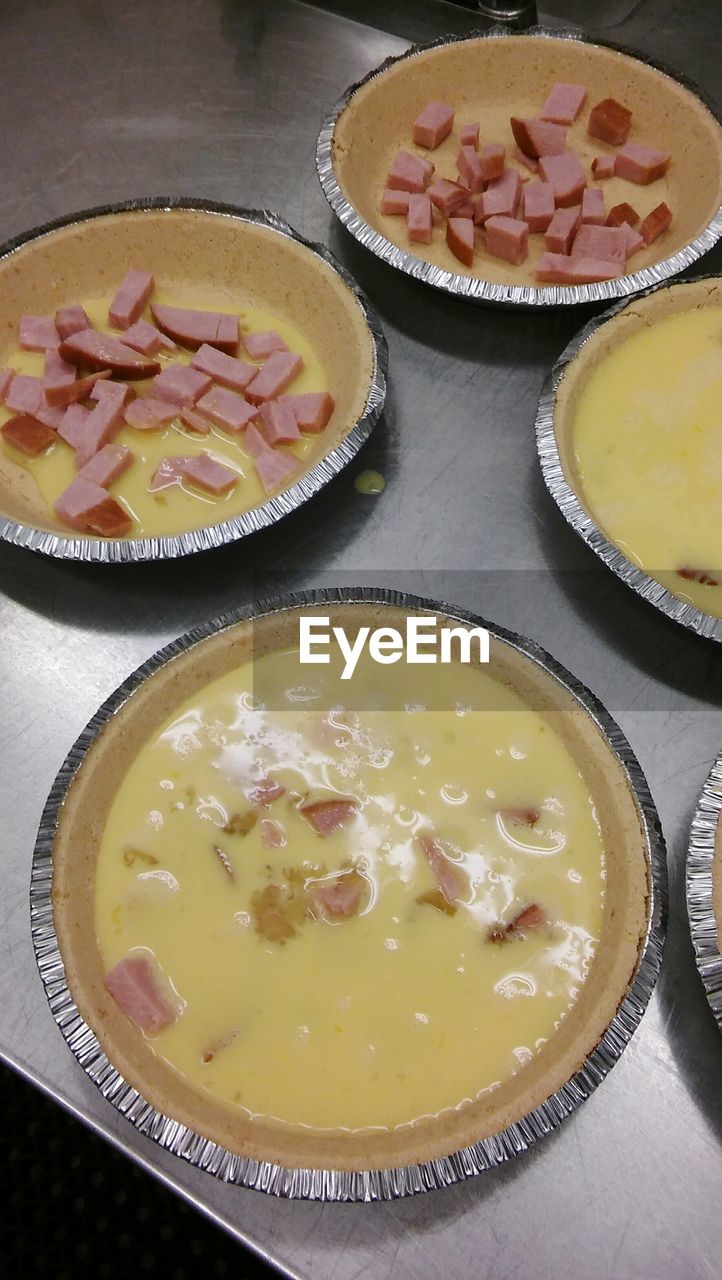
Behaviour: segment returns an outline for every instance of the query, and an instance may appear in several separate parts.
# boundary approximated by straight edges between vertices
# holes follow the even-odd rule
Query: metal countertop
[[[390,390],[385,418],[355,464],[302,511],[238,546],[176,563],[105,569],[55,562],[0,544],[0,693],[2,916],[0,939],[0,1051],[8,1061],[216,1220],[293,1275],[321,1280],[371,1276],[536,1280],[668,1280],[716,1276],[722,1254],[722,1046],[694,966],[684,903],[683,867],[690,817],[705,774],[722,741],[722,664],[720,650],[672,625],[612,576],[569,530],[543,488],[532,433],[537,399],[546,371],[591,310],[536,316],[478,309],[442,297],[380,265],[340,230],[321,195],[313,164],[320,120],[346,86],[409,39],[473,28],[474,14],[433,0],[390,7],[386,32],[351,19],[365,11],[361,2],[318,8],[294,1],[120,0],[112,7],[85,0],[46,1],[6,7],[0,57],[4,126],[0,142],[0,240],[75,209],[142,195],[183,193],[278,210],[305,235],[325,241],[356,277],[381,315],[390,345]],[[671,880],[670,930],[662,979],[635,1039],[606,1083],[559,1131],[506,1167],[449,1190],[389,1204],[344,1206],[284,1202],[225,1185],[156,1149],[104,1102],[64,1045],[46,1005],[31,948],[27,899],[32,848],[43,802],[65,753],[98,705],[135,666],[182,630],[278,588],[354,583],[394,585],[477,611],[538,640],[598,695],[621,724],[647,773],[668,840]],[[718,93],[720,12],[702,0],[648,0],[611,8],[630,17],[597,31],[687,72],[711,97]],[[352,479],[368,466],[382,471],[388,484],[380,498],[358,494]],[[562,17],[582,19],[592,6],[566,4]],[[698,269],[722,271],[720,246]]]

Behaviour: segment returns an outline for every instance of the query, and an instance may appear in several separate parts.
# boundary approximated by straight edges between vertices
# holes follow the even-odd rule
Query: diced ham
[[[672,218],[672,213],[666,203],[662,202],[651,211],[643,220],[639,228],[639,232],[645,244],[649,245],[670,225]]]
[[[602,155],[594,157],[592,161],[592,175],[598,180],[608,179],[614,176],[615,160],[613,155]]]
[[[524,185],[522,192],[522,217],[527,222],[530,232],[542,232],[547,230],[555,213],[554,192],[550,184],[539,181],[530,181]]]
[[[517,914],[507,927],[508,932],[519,934],[535,929],[547,927],[547,917],[545,911],[536,903],[532,903]]]
[[[90,321],[84,309],[80,306],[73,305],[57,309],[55,316],[55,326],[60,339],[64,340],[84,328],[90,328]]]
[[[190,458],[186,456],[170,456],[162,459],[156,468],[151,479],[148,489],[149,493],[155,493],[167,488],[181,483],[183,476],[183,468]]]
[[[146,1035],[159,1032],[176,1021],[178,1013],[164,993],[157,970],[150,957],[143,954],[130,954],[114,966],[105,977],[105,986],[121,1009]]]
[[[44,424],[33,417],[25,415],[17,415],[6,421],[0,429],[4,442],[11,445],[28,457],[36,457],[46,450],[56,438],[56,432],[50,427]]]
[[[312,434],[317,434],[324,430],[332,415],[335,407],[334,399],[327,390],[322,392],[310,392],[279,397],[279,403],[288,403],[293,411],[297,425],[300,431]]]
[[[453,217],[448,220],[446,230],[446,241],[448,246],[457,259],[469,268],[473,265],[474,253],[474,227],[473,220],[468,218]]]
[[[462,145],[459,150],[456,161],[459,174],[468,191],[472,193],[478,193],[482,191],[484,184],[484,177],[481,159],[475,148]]]
[[[483,146],[479,154],[479,165],[484,182],[489,182],[503,176],[505,168],[505,148],[502,144],[490,143]]]
[[[431,182],[434,169],[434,165],[429,161],[405,151],[401,150],[396,154],[387,178],[387,188],[401,190],[411,193],[423,193]]]
[[[64,406],[54,405],[49,405],[41,388],[38,407],[35,412],[35,416],[42,422],[57,431],[64,414],[65,410]]]
[[[156,304],[151,304],[151,313],[156,324],[162,331],[175,341],[188,348],[194,350],[206,343],[231,355],[236,353],[239,341],[239,317],[234,314],[188,309]]]
[[[144,319],[140,319],[130,326],[123,334],[123,343],[147,356],[154,356],[159,350],[172,351],[177,349],[176,344],[164,334],[154,325]]]
[[[301,354],[278,352],[272,354],[247,387],[246,392],[247,398],[256,405],[271,399],[282,393],[302,370],[304,361]]]
[[[430,186],[426,193],[433,204],[446,219],[453,215],[456,209],[468,199],[469,193],[468,189],[460,184],[446,179],[440,179]]]
[[[269,494],[290,480],[299,468],[299,461],[292,455],[267,446],[267,450],[255,455],[254,459],[256,470],[266,493]]]
[[[583,85],[561,82],[556,82],[552,88],[542,108],[540,115],[542,119],[564,125],[571,125],[579,113],[586,97],[586,90]]]
[[[146,398],[137,398],[130,402],[124,409],[124,419],[128,426],[140,431],[153,431],[160,430],[161,423],[152,411],[151,407]]]
[[[626,142],[631,128],[632,112],[613,98],[609,98],[601,101],[593,107],[589,119],[587,129],[588,134],[612,145],[618,146]]]
[[[476,122],[470,122],[461,127],[459,134],[459,141],[461,146],[470,146],[477,150],[479,141],[480,125]]]
[[[179,416],[180,406],[175,402],[151,395],[148,395],[143,399],[151,413],[156,419],[161,426],[165,426]]]
[[[5,393],[4,403],[8,409],[14,412],[36,416],[39,407],[42,390],[42,382],[38,377],[15,373]]]
[[[546,155],[540,158],[539,165],[543,179],[551,184],[554,190],[555,204],[559,207],[568,207],[580,204],[586,184],[586,176],[581,162],[576,155],[570,152],[558,155]]]
[[[146,378],[158,373],[161,367],[158,361],[144,356],[110,335],[103,334],[93,329],[83,329],[72,334],[60,344],[60,354],[62,358],[74,364],[86,364],[92,369],[108,368],[128,379]]]
[[[287,843],[283,827],[273,819],[265,818],[260,821],[262,843],[267,847],[274,848],[284,847]]]
[[[623,223],[622,225],[626,233],[627,240],[626,245],[626,257],[627,259],[640,249],[645,244],[645,240],[638,230],[627,223]]]
[[[615,175],[641,185],[647,185],[663,176],[668,168],[671,158],[669,154],[642,145],[636,142],[628,142],[615,155]]]
[[[105,380],[111,377],[111,370],[102,370],[82,378],[77,378],[62,385],[57,384],[53,389],[44,383],[45,396],[49,405],[64,407],[68,405],[85,399],[91,395],[98,380]],[[74,375],[76,370],[72,369]]]
[[[611,207],[605,223],[610,226],[619,226],[623,224],[627,224],[633,227],[639,222],[639,215],[633,207],[627,201]]]
[[[53,317],[21,315],[19,325],[19,344],[21,349],[33,352],[44,352],[50,349],[58,350],[60,339]]]
[[[381,212],[386,215],[397,216],[406,216],[408,208],[409,192],[402,190],[396,190],[386,187],[383,193],[380,208]]]
[[[586,188],[583,194],[581,209],[581,221],[585,224],[603,225],[605,221],[605,210],[604,195],[600,188]]]
[[[579,210],[574,208],[557,208],[544,236],[546,249],[556,254],[569,255],[574,237],[579,227],[581,218]]]
[[[546,252],[540,257],[535,270],[536,279],[542,282],[569,285],[598,282],[614,278],[620,275],[623,269],[617,261],[606,261],[589,257],[571,257],[559,254]]]
[[[77,477],[93,481],[98,485],[106,489],[120,477],[130,466],[134,458],[132,451],[127,446],[110,443],[99,450],[81,469]]]
[[[123,405],[110,399],[98,401],[85,421],[85,432],[76,447],[76,464],[79,469],[97,452],[114,438],[123,425]]]
[[[415,120],[412,135],[414,144],[429,149],[435,149],[452,131],[454,120],[454,109],[440,102],[430,102]]]
[[[259,413],[257,407],[249,402],[240,394],[225,388],[214,386],[197,402],[197,409],[207,416],[217,426],[228,433],[237,434]],[[285,353],[277,353],[282,359]]]
[[[411,194],[407,214],[407,221],[408,237],[410,242],[427,244],[431,243],[432,235],[432,211],[431,202],[428,194]]]
[[[183,407],[180,412],[179,416],[183,424],[190,430],[198,434],[205,435],[209,434],[211,429],[210,423],[206,417],[195,410],[188,407]]]
[[[536,159],[546,155],[563,155],[567,149],[566,137],[567,131],[563,126],[543,120],[511,117],[510,121],[513,134],[518,147],[527,156]]]
[[[349,867],[321,880],[311,880],[307,885],[313,914],[317,908],[322,915],[332,918],[345,918],[356,914],[368,885],[365,877],[354,867]]]
[[[208,493],[215,495],[220,495],[227,492],[237,484],[240,474],[206,454],[199,455],[186,458],[182,465],[181,473],[184,479]]]
[[[260,410],[261,429],[269,445],[291,444],[302,439],[295,415],[291,406],[282,399],[263,403]]]
[[[457,903],[463,896],[465,885],[463,873],[456,862],[449,858],[440,842],[431,833],[418,833],[416,838],[424,853],[435,877],[439,888],[448,903]]]
[[[518,147],[515,147],[513,153],[514,158],[524,166],[532,173],[536,175],[539,171],[539,165],[537,160],[525,155]]]
[[[81,530],[90,530],[107,537],[122,537],[130,530],[131,522],[129,515],[106,490],[91,480],[76,477],[56,501],[54,509],[61,520],[72,527]]]
[[[265,776],[244,789],[247,798],[254,807],[268,807],[285,794],[286,790],[285,786],[270,776]]]
[[[526,258],[528,251],[528,241],[529,227],[525,221],[502,215],[495,215],[485,221],[486,251],[491,255],[518,265]]]
[[[242,391],[257,373],[256,367],[218,350],[205,343],[194,354],[190,362],[192,367],[208,375],[216,382],[233,390]],[[280,349],[287,350],[285,345]],[[258,337],[263,335],[247,335]]]
[[[90,398],[94,400],[112,400],[114,403],[123,404],[127,401],[130,393],[130,387],[125,383],[118,381],[96,381],[93,386],[90,392]]]
[[[111,326],[123,330],[127,329],[138,320],[154,289],[154,279],[149,273],[131,267],[127,272],[109,307],[108,319]]]
[[[477,205],[474,215],[474,223],[480,223],[491,217],[501,215],[514,218],[520,202],[522,185],[520,176],[517,170],[507,169],[500,177],[490,181],[483,195]]]
[[[282,337],[275,330],[244,334],[242,339],[244,347],[253,360],[257,361],[266,359],[275,351],[288,351],[289,349]]]
[[[473,220],[476,207],[476,201],[468,198],[454,210],[454,218],[461,218]]]
[[[65,404],[76,397],[68,396],[67,388],[75,382],[76,376],[76,367],[63,360],[57,349],[47,349],[45,356],[43,379],[43,390],[48,404]]]
[[[87,433],[87,424],[91,411],[80,404],[71,404],[65,411],[56,433],[74,449],[77,449]]]
[[[152,385],[153,395],[180,406],[194,404],[210,388],[212,380],[209,375],[189,366],[178,364],[169,367],[155,377]]]
[[[595,258],[606,261],[615,261],[623,266],[626,255],[626,232],[621,228],[586,224],[580,227],[575,237],[572,248],[572,257],[576,258],[584,256]]]
[[[298,811],[309,823],[320,836],[328,837],[353,818],[357,810],[356,802],[350,799],[338,798],[306,804],[300,807]]]
[[[258,428],[251,423],[245,429],[243,435],[243,440],[244,446],[254,458],[273,452]]]

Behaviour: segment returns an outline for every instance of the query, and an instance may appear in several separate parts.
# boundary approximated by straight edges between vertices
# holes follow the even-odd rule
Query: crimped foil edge
[[[536,437],[538,457],[546,487],[565,519],[584,541],[614,573],[636,592],[673,620],[702,636],[722,643],[722,619],[713,616],[682,600],[628,559],[624,554],[603,532],[566,479],[559,452],[554,425],[554,412],[557,390],[567,368],[598,329],[622,312],[630,300],[625,299],[587,323],[565,348],[544,383],[536,416]],[[718,275],[694,276],[679,282],[663,282],[645,290],[637,296],[643,298],[660,290],[682,287],[706,280],[719,280]]]
[[[69,537],[56,531],[42,530],[0,515],[0,539],[55,558],[92,563],[131,563],[171,559],[226,545],[271,525],[309,500],[352,461],[371,434],[384,406],[388,369],[388,347],[378,316],[349,272],[344,268],[324,245],[307,239],[278,214],[270,210],[258,210],[192,197],[160,197],[134,199],[79,211],[32,229],[0,245],[0,259],[6,258],[26,244],[58,230],[99,217],[132,212],[191,210],[266,227],[302,245],[332,268],[353,295],[362,312],[372,338],[374,357],[371,383],[363,413],[343,439],[287,489],[267,499],[261,505],[214,526],[172,535],[132,539],[105,539],[90,537]]]
[[[285,1198],[345,1202],[390,1200],[454,1184],[505,1162],[553,1130],[591,1094],[621,1055],[642,1018],[659,973],[666,927],[667,877],[664,837],[646,779],[625,735],[596,697],[537,644],[462,610],[405,593],[375,588],[335,588],[292,593],[242,608],[195,629],[164,647],[132,673],[96,712],[71,749],[54,782],[43,812],[33,856],[30,891],[31,932],[40,976],[54,1018],[74,1056],[105,1097],[136,1129],[179,1157],[225,1181]],[[282,610],[338,603],[369,603],[436,612],[451,619],[481,625],[542,668],[572,694],[606,738],[623,769],[634,798],[645,843],[648,874],[647,921],[636,967],[615,1015],[601,1039],[573,1076],[541,1105],[499,1133],[442,1158],[410,1166],[355,1172],[327,1169],[294,1169],[237,1156],[154,1109],[114,1068],[79,1013],[68,988],[52,915],[52,850],[62,805],[71,781],[98,733],[149,675],[205,638],[250,618],[257,618]]]
[[[713,870],[717,827],[722,813],[722,753],[716,760],[702,788],[691,826],[686,867],[686,895],[689,920],[697,967],[711,1008],[718,1026],[722,1031],[722,956],[720,952],[717,923],[713,903]]]
[[[641,62],[684,87],[699,100],[719,123],[717,112],[702,90],[687,77],[629,47],[599,38],[587,39],[575,28],[550,28],[538,25],[519,32],[497,24],[488,31],[477,30],[464,35],[443,36],[431,42],[412,46],[402,54],[390,56],[365,76],[347,89],[324,120],[317,139],[316,166],[321,187],[332,210],[354,238],[387,264],[441,291],[474,303],[520,309],[567,306],[625,298],[664,281],[686,269],[712,248],[722,235],[722,206],[700,235],[665,260],[613,280],[572,286],[507,285],[458,274],[427,262],[394,244],[364,220],[345,196],[336,178],[333,163],[333,138],[337,121],[355,93],[369,81],[380,76],[394,64],[439,47],[471,40],[519,37],[565,39],[610,49]]]

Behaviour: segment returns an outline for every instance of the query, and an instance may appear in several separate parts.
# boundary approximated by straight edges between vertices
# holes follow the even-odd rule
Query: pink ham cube
[[[41,380],[37,377],[16,373],[12,379],[5,393],[4,403],[8,409],[14,412],[36,416],[41,403],[42,385]]]
[[[604,195],[600,188],[587,188],[583,195],[581,209],[581,221],[585,224],[603,225],[606,219]]]
[[[479,122],[471,122],[462,126],[459,132],[459,141],[461,146],[470,146],[478,150],[480,127]]]
[[[272,354],[250,383],[246,389],[246,397],[255,405],[280,395],[293,381],[303,368],[303,359],[301,354],[277,352]]]
[[[243,445],[254,458],[271,451],[270,447],[256,426],[249,424],[246,428],[243,434]]]
[[[197,403],[197,409],[206,416],[217,426],[229,434],[237,434],[244,429],[248,422],[257,416],[258,410],[254,404],[250,404],[242,395],[228,389],[214,386]],[[288,353],[275,353],[276,356],[283,357]]]
[[[129,515],[110,495],[106,489],[91,480],[76,476],[54,505],[54,511],[63,522],[73,528],[80,530],[90,530],[109,537],[123,537],[129,530],[132,524]]]
[[[210,433],[211,425],[208,419],[202,414],[188,407],[181,408],[180,415],[179,414],[182,423],[190,430],[197,434],[206,435]]]
[[[500,177],[492,180],[478,203],[474,216],[474,223],[484,222],[489,217],[500,215],[511,217],[515,216],[520,202],[522,185],[519,172],[508,168]]]
[[[104,400],[110,400],[118,404],[124,404],[127,400],[130,393],[130,388],[128,384],[120,381],[102,381],[96,380],[90,392],[90,398],[97,401]]]
[[[266,451],[259,453],[254,459],[256,470],[266,493],[269,494],[288,482],[299,469],[299,461],[291,454],[286,453],[281,450],[268,447]]]
[[[626,260],[639,250],[645,244],[645,240],[642,234],[626,222],[623,226],[625,230],[627,239],[626,250]]]
[[[401,150],[396,154],[387,178],[387,188],[406,191],[413,194],[423,193],[431,182],[434,169],[434,164],[408,152]]]
[[[619,263],[600,260],[591,257],[577,258],[551,253],[544,253],[539,260],[534,274],[539,282],[571,285],[600,282],[614,278],[621,274]]]
[[[472,219],[466,218],[452,217],[447,221],[446,236],[446,242],[454,256],[466,266],[470,268],[473,264],[475,243],[474,238],[474,225]]]
[[[286,399],[281,398],[262,404],[260,412],[261,428],[266,440],[269,445],[290,444],[302,439],[293,409]]]
[[[574,239],[571,254],[572,258],[591,258],[606,262],[617,262],[621,268],[625,264],[627,239],[624,227],[610,227],[584,223],[579,229]]]
[[[427,244],[431,243],[432,235],[432,206],[428,194],[411,194],[409,201],[409,206],[407,214],[407,221],[408,237],[410,242]]]
[[[542,119],[564,125],[571,125],[579,113],[586,97],[586,88],[582,85],[557,81],[551,90],[542,108],[540,115]]]
[[[109,324],[118,329],[125,330],[138,320],[154,289],[154,280],[150,273],[132,268],[127,272],[110,305],[108,314]]]
[[[566,151],[566,129],[560,125],[537,119],[511,117],[510,121],[514,137],[518,147],[527,156],[538,159],[546,155],[560,155]]]
[[[228,492],[238,483],[239,473],[212,458],[206,452],[199,455],[185,458],[181,467],[182,478],[211,495],[217,496]]]
[[[552,184],[554,191],[556,207],[570,207],[581,203],[583,192],[586,186],[586,177],[582,164],[576,155],[570,152],[559,155],[553,154],[541,156],[538,164],[543,180]]]
[[[130,326],[123,334],[123,343],[147,356],[152,356],[161,350],[173,351],[177,349],[176,344],[164,334],[155,326],[145,319],[140,319]]]
[[[255,376],[258,371],[255,366],[228,355],[207,344],[203,344],[191,358],[191,366],[210,376],[214,381],[233,390],[242,391]]]
[[[451,216],[459,206],[467,201],[469,193],[467,188],[458,183],[445,179],[440,179],[431,185],[426,193],[432,203],[445,218]]]
[[[522,217],[527,222],[530,232],[544,232],[549,226],[555,213],[554,193],[550,184],[539,181],[532,181],[525,184],[522,193]]]
[[[147,405],[149,411],[160,426],[165,426],[179,416],[179,406],[173,402],[149,395],[144,398],[142,402]]]
[[[277,332],[271,331],[244,334],[242,339],[246,350],[252,359],[257,361],[264,360],[275,351],[289,351],[288,347],[284,340]]]
[[[114,438],[123,425],[123,405],[110,400],[100,400],[85,420],[85,432],[76,447],[76,465],[80,470],[91,457]]]
[[[416,119],[413,126],[413,141],[415,145],[434,150],[452,131],[454,120],[454,109],[440,102],[430,102]]]
[[[638,184],[647,185],[661,177],[665,174],[671,159],[670,155],[634,142],[627,142],[616,154],[614,160],[616,176],[621,177]]]
[[[279,397],[279,403],[288,403],[293,411],[298,428],[304,433],[317,434],[324,430],[332,415],[335,407],[334,399],[327,390],[322,392],[310,392]]]
[[[388,188],[384,189],[380,206],[380,210],[383,214],[391,216],[406,216],[408,208],[409,192]]]
[[[44,352],[50,349],[57,349],[60,344],[60,338],[53,317],[22,315],[19,324],[19,344],[22,350],[34,352]]]
[[[486,243],[486,250],[491,255],[517,265],[524,261],[527,255],[529,230],[527,222],[503,215],[494,215],[485,221]]]
[[[62,359],[57,349],[47,349],[45,356],[43,379],[43,389],[48,405],[64,404],[68,402],[68,388],[76,381],[76,368]]]
[[[132,463],[134,456],[130,449],[123,445],[109,443],[95,454],[81,469],[78,473],[78,478],[89,480],[106,489],[125,472]]]
[[[177,1019],[177,1013],[164,993],[157,969],[151,957],[142,953],[129,955],[113,967],[105,978],[105,986],[123,1012],[145,1033],[158,1033]]]
[[[539,173],[539,165],[537,160],[524,154],[518,147],[514,147],[513,157],[526,168],[535,175]]]
[[[70,445],[73,449],[77,449],[87,433],[87,425],[91,411],[78,404],[71,404],[65,411],[57,432],[58,436]]]
[[[488,182],[501,177],[505,169],[505,147],[501,144],[491,143],[483,145],[479,157],[480,169],[484,181]]]
[[[560,208],[555,211],[544,238],[546,249],[556,254],[569,255],[574,238],[580,224],[581,218],[580,211],[575,208]]]
[[[194,403],[210,388],[212,380],[209,375],[189,366],[177,364],[165,369],[152,380],[153,396],[170,401],[177,405],[189,405]]]
[[[82,307],[74,305],[60,308],[55,312],[55,326],[60,339],[64,340],[82,329],[91,327],[88,316]]]
[[[615,159],[613,155],[601,155],[593,158],[591,167],[593,177],[599,180],[603,180],[608,179],[614,176],[615,164]]]
[[[478,193],[482,191],[484,184],[484,179],[480,155],[473,147],[461,145],[457,157],[457,168],[462,181],[470,193]]]

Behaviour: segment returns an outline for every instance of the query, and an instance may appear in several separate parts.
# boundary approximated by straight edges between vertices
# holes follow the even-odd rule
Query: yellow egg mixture
[[[243,447],[242,440],[213,426],[208,436],[191,432],[178,420],[158,431],[141,431],[124,425],[115,441],[129,447],[136,456],[132,465],[111,487],[111,493],[135,520],[129,537],[162,536],[206,527],[232,518],[262,503],[267,497],[256,471],[251,454]],[[178,484],[153,494],[148,492],[149,482],[160,460],[168,455],[205,453],[239,473],[240,480],[229,493],[219,496],[202,493],[187,484]],[[325,390],[329,387],[321,364],[307,341],[297,329],[276,316],[254,307],[245,306],[238,302],[242,332],[275,329],[293,352],[303,355],[304,368],[288,390],[294,393]],[[31,471],[49,510],[76,475],[74,449],[59,439],[35,460],[3,444],[14,460]],[[180,291],[156,288],[152,302],[203,310],[230,311],[228,295],[189,286]],[[122,333],[108,328],[107,315],[113,293],[81,301],[93,326],[122,340]],[[44,355],[16,350],[5,356],[4,364],[24,374],[43,376]],[[178,346],[177,351],[156,356],[164,369],[175,363],[190,363],[191,353]],[[303,463],[313,448],[316,437],[308,437],[288,448]],[[141,395],[150,390],[150,380],[139,380],[129,385]],[[1,404],[0,425],[12,415]],[[240,346],[239,359],[254,363]],[[149,307],[143,311],[143,317],[153,322]]]
[[[575,411],[573,443],[577,469],[586,503],[605,533],[628,558],[675,594],[716,616],[722,616],[722,306],[709,306],[663,318],[616,345],[596,366],[582,389]],[[689,573],[713,579],[711,583],[690,580]]]
[[[151,1039],[154,1049],[191,1082],[249,1113],[316,1128],[396,1127],[459,1105],[519,1071],[548,1039],[573,1004],[588,971],[601,930],[605,877],[602,841],[591,795],[573,759],[548,723],[484,671],[456,664],[423,669],[398,666],[390,677],[365,655],[353,680],[353,705],[336,663],[300,680],[297,652],[272,653],[215,681],[186,703],[150,738],[120,784],[102,838],[96,876],[96,930],[106,972],[136,947],[152,951],[182,1010],[175,1023]],[[333,919],[307,911],[307,891],[352,864],[364,879],[360,905],[355,914]],[[417,837],[418,832],[433,832],[463,886],[456,909],[441,909],[435,877]],[[356,813],[331,835],[319,836],[299,810],[303,804],[340,797],[353,799]],[[270,885],[277,886],[293,929],[284,940],[270,940],[259,904]],[[533,903],[543,908],[549,925],[494,943],[489,934]],[[287,788],[283,795],[258,811],[248,802],[255,783],[269,778]],[[500,812],[522,806],[540,811],[533,827]],[[283,846],[269,848],[262,836],[270,819]],[[436,708],[419,704],[420,687]]]

